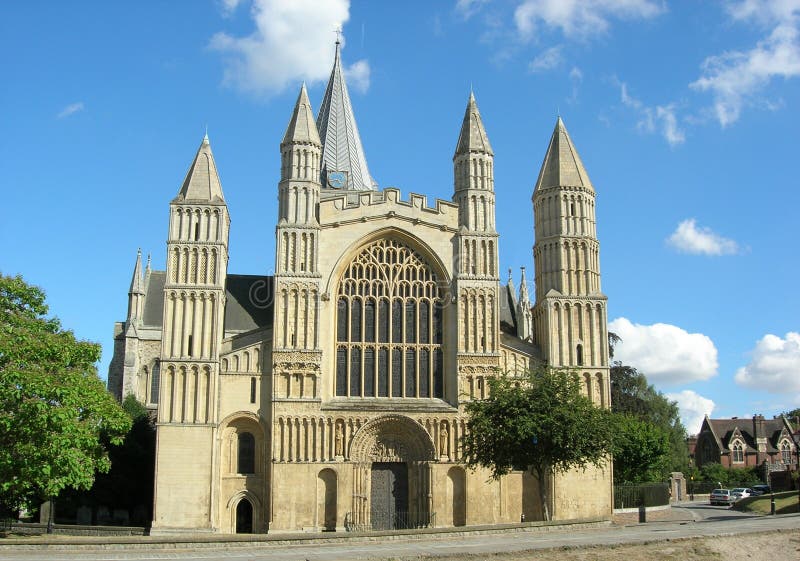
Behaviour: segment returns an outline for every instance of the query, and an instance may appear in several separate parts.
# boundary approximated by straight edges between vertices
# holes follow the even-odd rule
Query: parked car
[[[737,501],[743,498],[752,496],[752,489],[748,488],[735,488],[731,490],[731,494],[733,499],[733,501]]]
[[[771,489],[769,485],[761,484],[752,486],[752,496],[758,496],[771,493]]]
[[[710,494],[710,505],[730,505],[734,501],[731,490],[727,489],[714,489]]]

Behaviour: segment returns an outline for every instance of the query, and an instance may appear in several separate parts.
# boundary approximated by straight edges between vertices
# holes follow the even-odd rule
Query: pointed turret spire
[[[521,306],[527,306],[529,309],[531,305],[527,286],[527,282],[525,274],[525,267],[521,267],[521,276],[519,294],[519,302]]]
[[[303,83],[291,118],[282,141],[281,146],[290,143],[310,143],[320,147],[322,145],[314,118],[305,83]]]
[[[487,136],[473,92],[471,91],[461,128],[454,157],[460,154],[466,154],[473,152],[487,154],[493,156],[493,152]]]
[[[130,287],[126,326],[126,335],[135,334],[137,326],[143,314],[143,307],[145,294],[144,285],[144,281],[142,275],[142,268],[141,249],[138,249],[135,265]]]
[[[593,186],[563,122],[559,115],[535,186],[534,191],[551,187],[585,187],[593,190]]]
[[[318,132],[323,144],[321,179],[323,186],[357,190],[375,190],[377,186],[369,172],[365,156],[341,66],[340,53],[340,44],[337,38],[334,64],[316,122]],[[337,183],[327,181],[328,175],[338,171],[336,175]]]
[[[508,278],[507,285],[511,293],[514,294],[516,291],[513,280],[512,272],[512,268],[509,267],[508,272]]]
[[[132,294],[144,294],[142,273],[141,266],[142,257],[141,249],[138,249],[137,254],[134,271],[131,283],[129,292]],[[149,261],[148,264],[149,267]]]
[[[519,294],[519,298],[517,306],[517,335],[524,340],[531,340],[533,331],[532,306],[529,297],[525,272],[525,267],[521,267],[521,274]]]
[[[207,133],[203,139],[192,164],[188,171],[176,200],[187,200],[209,202],[224,202],[224,197]]]

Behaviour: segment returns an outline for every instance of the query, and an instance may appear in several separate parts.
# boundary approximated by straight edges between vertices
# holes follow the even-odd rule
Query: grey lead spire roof
[[[377,185],[370,175],[341,66],[339,41],[337,41],[333,68],[319,112],[316,123],[323,147],[322,160],[322,184],[327,187],[326,174],[333,172],[345,172],[347,182],[342,188],[350,190],[375,190]]]
[[[551,187],[584,187],[593,190],[588,174],[560,117],[559,116],[553,133],[535,186],[534,191]]]

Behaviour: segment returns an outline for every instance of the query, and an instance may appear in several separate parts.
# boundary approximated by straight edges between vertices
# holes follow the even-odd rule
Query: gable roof
[[[273,308],[274,280],[273,276],[251,275],[239,275],[229,274],[226,278],[226,301],[224,323],[225,334],[239,333],[272,326],[273,318]],[[166,271],[152,271],[146,289],[143,324],[146,327],[161,329],[163,325],[164,289],[166,278]]]
[[[711,419],[706,417],[704,424],[713,435],[721,451],[730,451],[733,441],[738,437],[745,443],[745,451],[757,451],[757,438],[763,437],[766,441],[766,453],[774,453],[779,450],[778,444],[785,429],[791,435],[791,428],[784,417],[766,419],[762,416],[757,415],[752,418]]]

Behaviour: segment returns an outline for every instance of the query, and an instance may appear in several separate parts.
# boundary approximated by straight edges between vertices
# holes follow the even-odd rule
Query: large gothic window
[[[437,277],[423,258],[415,251],[395,240],[382,239],[366,247],[351,263],[340,280],[337,297],[336,340],[336,396],[345,397],[443,398],[442,321],[443,300]]]

